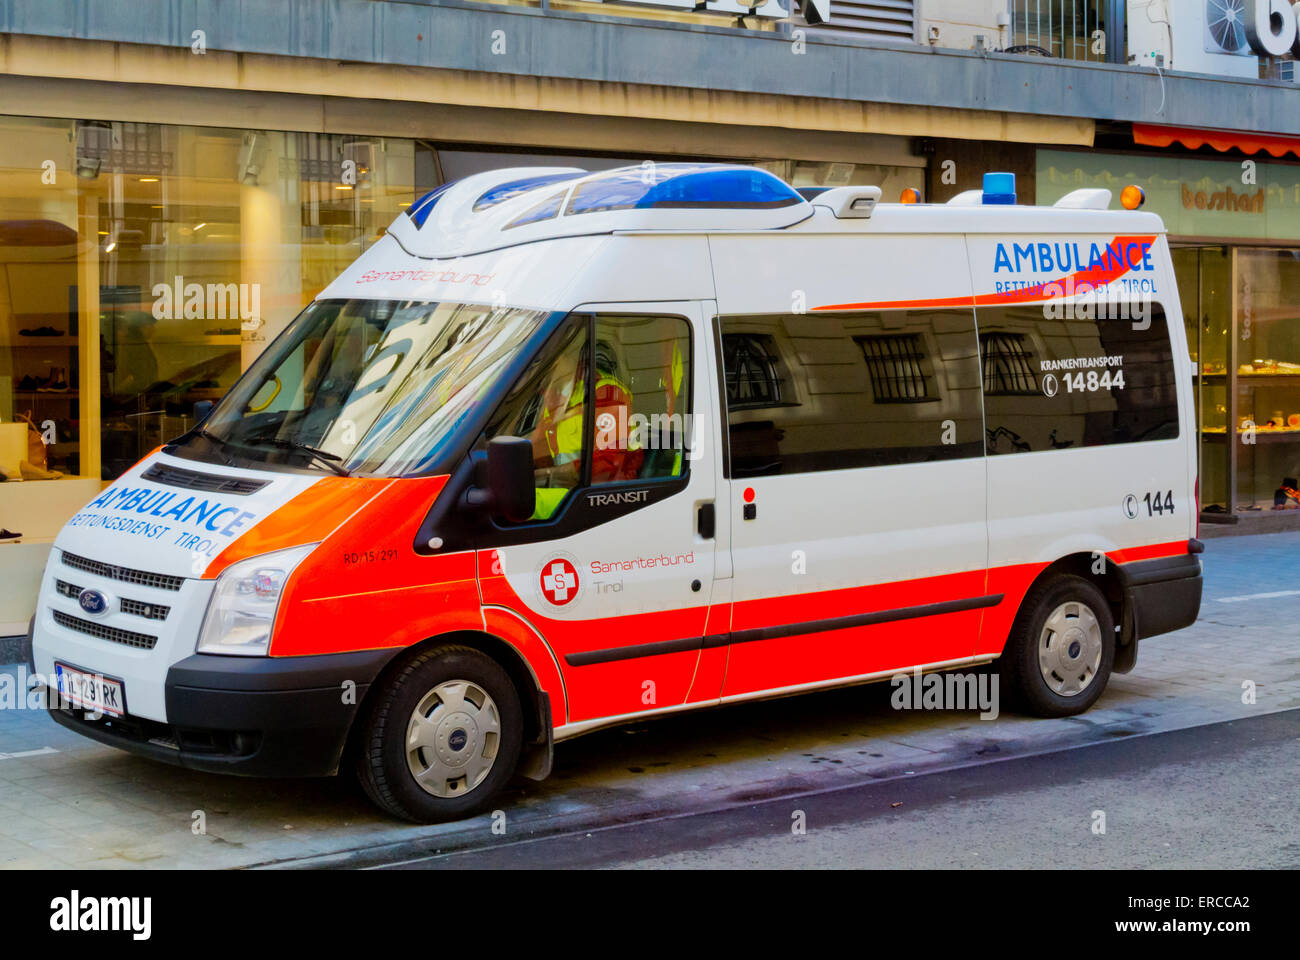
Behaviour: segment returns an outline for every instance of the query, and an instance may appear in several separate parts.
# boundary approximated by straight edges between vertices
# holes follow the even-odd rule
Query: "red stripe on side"
[[[1118,564],[1125,564],[1145,560],[1184,555],[1190,553],[1188,540],[1179,540],[1171,542],[1121,549],[1110,552],[1107,556]]]

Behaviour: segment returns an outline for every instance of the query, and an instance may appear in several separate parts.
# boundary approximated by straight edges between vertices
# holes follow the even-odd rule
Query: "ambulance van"
[[[649,164],[594,174],[571,168],[511,169],[475,175],[426,194],[288,326],[199,425],[145,457],[71,519],[50,551],[32,631],[33,668],[46,682],[55,721],[103,743],[196,770],[260,776],[320,776],[353,769],[370,798],[394,816],[431,822],[480,812],[513,776],[546,777],[557,741],[628,720],[996,661],[1002,691],[1031,713],[1058,718],[1088,709],[1114,673],[1132,669],[1140,640],[1192,624],[1201,600],[1195,433],[1188,353],[1167,240],[1158,216],[1110,207],[1109,190],[1079,190],[1049,208],[1016,205],[1010,174],[945,204],[883,203],[875,186],[796,190],[764,170],[738,165]]]

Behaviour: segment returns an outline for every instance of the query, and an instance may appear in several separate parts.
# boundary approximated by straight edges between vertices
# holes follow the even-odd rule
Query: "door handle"
[[[702,539],[713,539],[715,535],[716,522],[715,505],[711,502],[699,506],[697,513],[697,532]]]

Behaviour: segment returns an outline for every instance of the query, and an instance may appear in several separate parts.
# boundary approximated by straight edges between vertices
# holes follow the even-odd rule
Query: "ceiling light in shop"
[[[140,177],[137,182],[144,183],[155,183],[160,182],[160,178],[154,177]]]

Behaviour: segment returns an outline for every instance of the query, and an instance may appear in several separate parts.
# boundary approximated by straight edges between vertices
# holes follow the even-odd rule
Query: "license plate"
[[[54,666],[59,693],[64,700],[80,708],[119,718],[125,714],[125,702],[124,685],[121,681],[88,672],[57,662]]]

